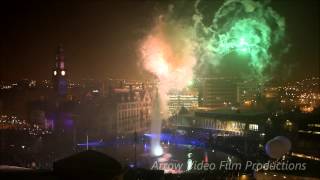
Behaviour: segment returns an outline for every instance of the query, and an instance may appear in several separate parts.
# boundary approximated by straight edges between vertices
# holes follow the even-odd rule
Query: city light
[[[153,155],[156,156],[161,156],[163,154],[163,150],[161,146],[158,146],[154,148],[153,151]]]
[[[320,103],[319,51],[318,26],[319,5],[315,2],[286,1],[282,2],[247,0],[145,1],[125,1],[106,3],[71,3],[66,1],[62,4],[47,1],[40,4],[36,2],[16,3],[9,1],[3,3],[1,20],[6,24],[1,28],[0,65],[0,173],[7,179],[23,176],[32,179],[161,179],[165,180],[174,179],[320,179],[319,169]]]
[[[66,73],[63,69],[61,72],[62,77],[63,75],[64,77]]]

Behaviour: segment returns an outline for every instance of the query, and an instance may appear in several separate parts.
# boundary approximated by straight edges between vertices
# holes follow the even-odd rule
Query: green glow
[[[188,86],[192,86],[194,84],[193,80],[189,80],[187,83]]]
[[[241,37],[240,40],[238,49],[240,49],[240,51],[245,53],[245,52],[249,51],[249,44],[246,42],[245,38]]]
[[[214,42],[215,50],[214,48],[215,53],[221,56],[227,55],[232,52],[243,53],[247,53],[251,60],[250,65],[258,71],[262,70],[264,66],[264,61],[270,59],[268,52],[270,45],[270,39],[271,31],[269,27],[265,22],[261,21],[251,18],[243,19],[235,22],[231,27],[230,30],[223,33],[219,34],[219,38]]]
[[[278,46],[284,40],[285,24],[284,18],[280,16],[266,3],[261,3],[260,1],[246,0],[226,0],[215,14],[211,24],[209,26],[204,23],[205,15],[197,8],[202,1],[198,0],[194,7],[196,7],[195,11],[196,13],[193,18],[195,22],[194,26],[197,30],[197,35],[199,40],[200,48],[200,62],[209,62],[214,65],[218,66],[223,57],[229,54],[237,54],[241,56],[245,55],[248,59],[248,65],[254,73],[251,75],[261,79],[265,76],[264,71],[269,67],[273,67],[276,63],[274,57],[280,54],[288,48],[282,48],[277,51],[277,55],[270,51],[273,46]]]

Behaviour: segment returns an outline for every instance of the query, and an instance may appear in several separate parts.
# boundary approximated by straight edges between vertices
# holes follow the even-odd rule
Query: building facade
[[[265,122],[267,121],[268,117],[267,113],[263,112],[258,112],[250,110],[244,110],[241,112],[234,111],[227,109],[218,109],[220,110],[208,111],[197,111],[194,113],[180,114],[177,119],[174,125],[178,127],[193,128],[207,129],[215,131],[218,133],[224,134],[243,135],[247,132],[256,133],[264,133],[265,127]]]
[[[55,65],[53,69],[53,79],[52,77],[53,83],[53,87],[58,96],[65,96],[67,93],[68,84],[67,81],[66,76],[67,78],[67,71],[65,67],[65,61],[64,50],[61,45],[60,45],[57,50],[55,61]]]
[[[222,77],[219,77],[215,78],[203,78],[199,79],[199,107],[205,107],[209,108],[220,107],[228,104],[232,104],[237,102],[237,85],[238,79],[226,78]]]
[[[188,110],[193,110],[197,108],[198,108],[198,93],[196,92],[191,91],[187,90],[177,91],[179,90],[173,90],[168,93],[168,107],[169,111],[172,115],[177,114],[182,107],[186,108]]]
[[[105,113],[103,113],[103,120],[105,128],[110,134],[115,135],[123,135],[132,133],[137,132],[139,133],[148,132],[150,128],[151,118],[152,98],[150,90],[144,88],[142,85],[138,86],[134,86],[130,85],[129,88],[125,87],[110,88],[110,91],[106,99],[105,106]]]
[[[228,106],[250,106],[256,103],[256,99],[259,93],[261,93],[261,88],[257,82],[253,81],[246,81],[239,78],[214,77],[216,78],[199,78],[199,107],[208,108],[218,108]]]

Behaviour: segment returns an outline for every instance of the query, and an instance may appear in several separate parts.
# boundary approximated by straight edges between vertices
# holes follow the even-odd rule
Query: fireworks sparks
[[[278,55],[283,53],[288,48],[274,48],[280,46],[283,42],[285,27],[285,20],[280,16],[270,7],[264,4],[250,0],[243,1],[237,0],[226,0],[214,15],[211,23],[204,23],[205,15],[200,11],[198,7],[201,2],[198,0],[194,6],[194,12],[193,16],[185,17],[183,21],[174,16],[174,5],[170,6],[168,13],[160,16],[155,25],[143,40],[139,48],[144,69],[155,75],[159,81],[159,94],[166,104],[166,94],[171,89],[182,89],[188,86],[193,79],[194,74],[200,75],[205,75],[206,69],[219,72],[220,65],[225,57],[235,53],[239,55],[239,59],[248,59],[243,64],[242,70],[247,71],[237,73],[245,78],[256,80],[261,83],[271,78],[265,72],[265,70],[275,66],[274,60],[277,60]],[[189,22],[184,20],[189,18]],[[272,48],[278,50],[271,51]]]
[[[156,23],[155,26],[145,39],[142,42],[139,50],[141,55],[142,60],[142,64],[145,69],[151,73],[156,76],[159,82],[159,92],[162,104],[161,112],[165,115],[167,114],[166,102],[167,104],[167,94],[170,89],[182,89],[186,87],[192,81],[193,75],[193,68],[196,62],[196,59],[194,55],[194,43],[191,38],[188,34],[192,34],[191,33],[188,28],[183,28],[185,27],[177,22],[174,22],[178,24],[173,25],[172,22],[167,22],[164,18],[160,18]]]
[[[285,23],[284,18],[280,16],[270,7],[257,1],[247,0],[226,0],[214,15],[211,24],[205,23],[206,14],[203,14],[198,8],[202,1],[198,0],[195,6],[195,14],[193,18],[195,22],[194,27],[197,33],[199,46],[201,47],[198,59],[200,63],[199,68],[201,68],[209,63],[214,65],[219,68],[217,65],[221,64],[225,56],[232,54],[245,55],[249,60],[247,65],[251,70],[251,74],[245,76],[248,78],[258,78],[257,80],[261,82],[269,78],[265,71],[268,68],[276,66],[275,60],[279,60],[280,55],[284,53],[288,50],[288,47],[284,47],[275,49],[275,47],[280,47],[283,43],[285,28]]]

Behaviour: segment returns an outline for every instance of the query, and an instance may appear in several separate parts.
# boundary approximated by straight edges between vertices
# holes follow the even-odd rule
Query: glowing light
[[[152,150],[153,155],[156,156],[161,156],[163,154],[163,150],[161,146],[158,146],[153,149]]]
[[[240,45],[243,46],[248,44],[244,38],[242,38],[244,37],[240,38]]]
[[[242,180],[248,179],[248,176],[244,175],[241,175],[240,178]]]
[[[141,57],[141,64],[145,70],[155,75],[159,83],[158,86],[158,90],[161,102],[161,108],[162,116],[167,117],[169,113],[167,105],[168,97],[167,93],[172,89],[181,90],[189,85],[187,83],[193,79],[193,68],[196,63],[196,58],[194,53],[195,42],[191,40],[192,32],[189,27],[185,27],[178,22],[172,21],[167,21],[167,19],[161,16],[155,23],[155,25],[147,35],[141,42],[139,49]]]
[[[155,73],[159,76],[164,76],[168,75],[169,69],[167,62],[166,63],[162,57],[158,57],[154,59],[155,60],[150,62],[151,64],[149,65],[153,67],[150,67],[155,70]]]
[[[304,154],[296,153],[292,152],[291,155],[297,157],[308,159],[317,160],[315,161],[320,161],[320,158],[318,157],[313,156]]]
[[[202,63],[199,68],[205,67],[207,65],[212,64],[215,66],[219,66],[224,57],[230,54],[237,53],[240,55],[245,54],[248,60],[247,66],[251,69],[253,74],[249,74],[258,78],[262,81],[266,78],[263,74],[265,69],[274,65],[273,61],[288,51],[289,46],[284,43],[285,27],[285,20],[275,11],[269,6],[258,1],[248,0],[226,0],[215,13],[210,23],[205,22],[205,19],[209,19],[207,15],[202,13],[199,5],[203,2],[198,0],[195,4],[195,12],[193,19],[199,45],[200,62]],[[278,48],[271,53],[271,47],[282,47],[283,48]]]
[[[313,112],[314,108],[315,107],[309,106],[302,106],[304,107],[300,107],[300,110],[304,113],[309,113]]]
[[[252,104],[252,101],[246,101],[245,100],[244,105],[249,106],[253,105]]]
[[[61,72],[62,77],[63,75],[64,77],[66,73],[63,69]]]
[[[57,71],[56,70],[53,72],[54,74],[55,77],[57,75]]]
[[[243,52],[247,52],[248,50],[248,44],[245,39],[246,38],[241,37],[243,38],[240,38],[239,46],[238,49]]]
[[[208,163],[208,155],[206,151],[204,154],[204,162],[207,163]]]
[[[188,86],[192,86],[194,84],[193,80],[189,80],[187,84]]]

